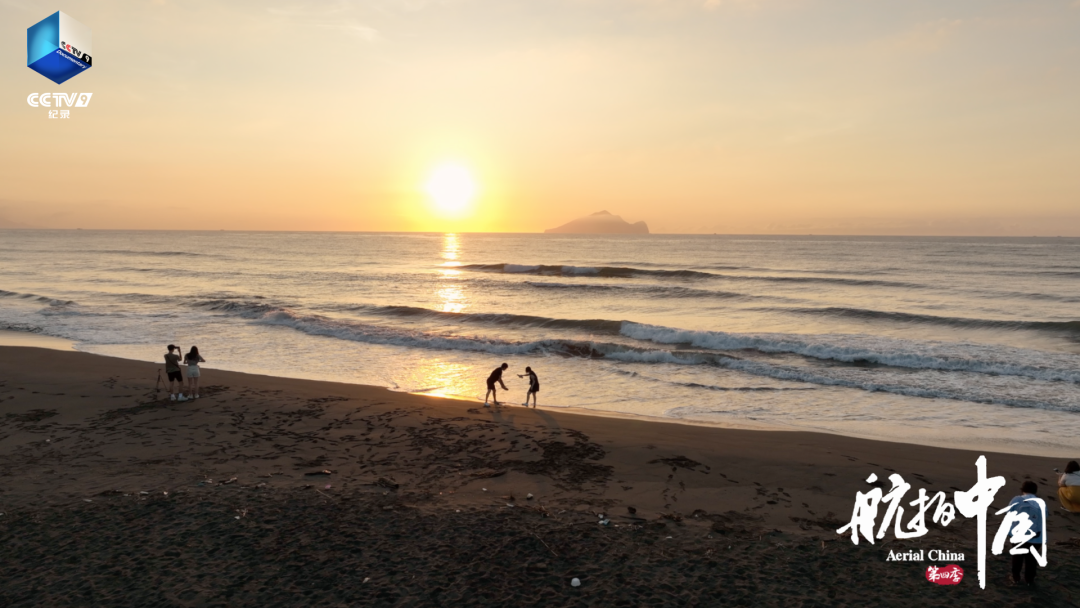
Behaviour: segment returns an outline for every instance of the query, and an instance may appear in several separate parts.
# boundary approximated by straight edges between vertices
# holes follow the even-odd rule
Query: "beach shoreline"
[[[755,431],[790,432],[805,432],[906,445],[953,449],[962,444],[962,449],[988,453],[1001,453],[1070,459],[1077,456],[1055,445],[1045,446],[1031,444],[996,442],[986,438],[957,437],[922,435],[916,438],[908,437],[894,441],[870,434],[827,429],[808,429],[804,426],[779,424],[745,419],[718,421],[697,420],[690,418],[676,418],[594,408],[550,404],[540,407],[547,410],[579,415],[724,429]],[[156,363],[145,359],[93,353],[79,350],[77,343],[70,340],[29,332],[0,330],[0,346],[33,347],[55,350],[82,352],[89,355],[142,363]],[[477,404],[479,400],[461,396],[402,391],[382,386],[327,379],[264,374],[235,370],[211,370],[302,381],[337,383],[386,391],[397,394],[411,394],[416,396]],[[517,407],[517,403],[508,403],[508,391],[502,391],[504,406]]]
[[[44,522],[73,534],[97,538],[85,522],[123,536],[125,525],[155,504],[188,522],[260,522],[239,536],[270,532],[331,508],[348,528],[359,515],[339,511],[345,503],[381,521],[399,515],[433,527],[433,536],[485,534],[495,520],[514,538],[550,528],[558,549],[535,543],[516,549],[524,560],[538,550],[560,564],[575,550],[601,542],[634,563],[640,552],[689,560],[686,567],[708,578],[706,563],[736,538],[746,561],[776,575],[782,547],[828,556],[849,569],[867,568],[919,597],[933,591],[916,566],[885,562],[889,549],[964,549],[975,542],[975,521],[962,518],[919,539],[855,547],[835,531],[849,519],[857,491],[867,491],[866,476],[899,473],[916,489],[949,492],[974,485],[977,457],[986,455],[989,475],[1002,475],[1008,481],[993,503],[996,509],[1008,502],[1023,479],[1034,479],[1049,498],[1051,539],[1080,539],[1080,518],[1057,513],[1051,468],[1063,464],[1059,459],[936,448],[795,431],[750,431],[509,406],[488,409],[475,403],[394,392],[376,387],[206,370],[201,399],[174,403],[155,384],[159,365],[74,352],[24,347],[0,347],[0,488],[0,531],[9,563],[30,563],[49,552],[35,544]],[[1052,604],[1066,596],[1051,582],[1080,572],[1075,546],[1054,546],[1040,597]],[[687,581],[684,589],[657,596],[663,605],[710,597],[703,584]],[[385,530],[364,528],[390,551],[416,552],[425,541],[382,537]],[[990,589],[1000,589],[1007,560],[991,556]],[[139,528],[139,534],[172,536],[167,519]],[[179,604],[197,605],[220,591],[207,587]],[[496,605],[520,590],[498,588],[497,598],[472,605]],[[52,575],[40,572],[12,589],[47,583]],[[594,555],[608,575],[623,566]],[[683,549],[658,549],[651,544],[669,538]],[[603,598],[621,597],[613,580]],[[358,579],[342,583],[361,596]],[[32,605],[11,595],[12,605]],[[173,573],[162,584],[179,585]],[[476,560],[493,547],[477,548]],[[821,581],[814,593],[829,594]],[[24,576],[9,567],[7,578]],[[563,598],[564,584],[550,598]]]

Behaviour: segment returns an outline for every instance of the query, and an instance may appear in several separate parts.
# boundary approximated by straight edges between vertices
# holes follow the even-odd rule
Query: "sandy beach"
[[[293,606],[555,605],[559,606],[720,605],[807,606],[817,605],[1066,606],[1080,602],[1080,515],[1067,515],[1057,507],[1052,469],[1065,463],[1042,457],[987,453],[988,473],[1008,480],[991,508],[989,536],[997,529],[992,511],[1005,505],[1025,479],[1035,480],[1048,503],[1049,560],[1034,589],[1008,587],[1008,558],[988,555],[986,590],[976,580],[976,521],[960,517],[947,528],[932,525],[923,538],[854,545],[835,531],[849,520],[857,491],[867,491],[866,476],[900,473],[918,492],[967,490],[974,484],[977,453],[812,433],[735,430],[508,406],[488,410],[473,402],[424,397],[360,385],[286,379],[206,369],[200,400],[178,403],[156,384],[162,365],[26,346],[2,346],[0,361],[0,605]],[[956,588],[930,584],[923,575],[929,562],[886,562],[890,551],[962,551],[965,579]]]

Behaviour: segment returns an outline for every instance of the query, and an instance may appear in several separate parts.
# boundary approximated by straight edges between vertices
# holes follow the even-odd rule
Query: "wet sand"
[[[801,432],[735,430],[508,406],[487,410],[476,403],[397,393],[382,388],[205,370],[200,400],[172,403],[156,383],[162,365],[57,350],[3,346],[0,354],[0,605],[327,606],[522,605],[584,606],[703,605],[809,606],[814,605],[1076,605],[1080,600],[1080,517],[1059,512],[1052,469],[1064,462],[1040,457],[986,453],[990,473],[1008,479],[993,507],[1005,506],[1025,478],[1037,481],[1049,507],[1050,562],[1035,589],[1009,587],[1007,557],[988,556],[986,590],[976,580],[975,521],[960,518],[945,529],[934,525],[924,538],[855,545],[834,531],[849,519],[857,490],[867,491],[866,476],[900,473],[914,488],[948,492],[973,486],[978,453]],[[963,551],[965,562],[886,562],[890,551]],[[960,563],[966,576],[956,588],[931,585],[923,575],[931,563]],[[990,538],[999,520],[990,513]]]

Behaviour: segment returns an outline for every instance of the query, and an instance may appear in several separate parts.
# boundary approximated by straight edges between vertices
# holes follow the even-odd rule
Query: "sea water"
[[[506,361],[507,403],[522,403],[529,381],[516,377],[529,365],[540,375],[540,407],[573,407],[737,427],[799,429],[924,444],[1076,457],[1080,442],[1080,239],[778,236],[171,232],[0,230],[0,328],[71,339],[81,351],[160,362],[167,344],[198,345],[205,359],[204,384],[214,384],[213,369],[377,385],[400,391],[483,400],[487,374]]]

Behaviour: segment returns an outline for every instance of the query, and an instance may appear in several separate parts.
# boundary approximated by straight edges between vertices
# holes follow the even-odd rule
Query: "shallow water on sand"
[[[71,339],[82,351],[158,361],[167,343],[200,345],[210,377],[213,368],[380,385],[403,391],[482,399],[486,374],[506,360],[510,404],[523,402],[527,382],[515,376],[531,365],[541,377],[540,403],[739,426],[805,429],[928,444],[1075,457],[1080,413],[1080,239],[1018,239],[851,237],[614,236],[545,235],[43,231],[0,231],[0,328]]]

